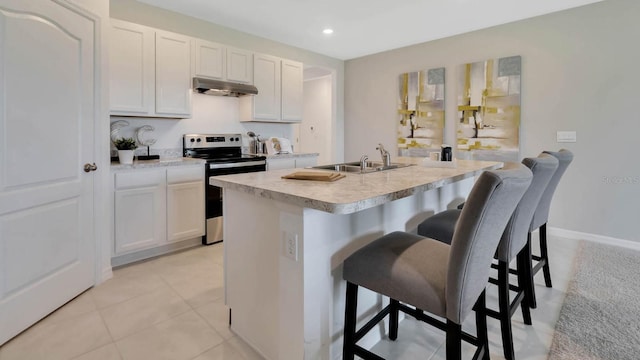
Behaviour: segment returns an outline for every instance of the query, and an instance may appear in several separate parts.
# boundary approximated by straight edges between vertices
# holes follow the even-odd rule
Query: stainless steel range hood
[[[252,85],[229,82],[195,77],[193,80],[193,89],[199,93],[218,96],[226,96],[237,97],[247,95],[258,95],[258,89]]]

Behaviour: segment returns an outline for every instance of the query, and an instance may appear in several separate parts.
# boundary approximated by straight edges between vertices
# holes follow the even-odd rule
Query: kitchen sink
[[[384,166],[382,162],[366,161],[365,164],[366,165],[364,170],[361,170],[360,161],[351,162],[335,164],[319,166],[312,167],[315,169],[336,171],[340,172],[361,173],[369,173],[374,172],[394,169],[406,167],[412,164],[392,163],[388,166]]]

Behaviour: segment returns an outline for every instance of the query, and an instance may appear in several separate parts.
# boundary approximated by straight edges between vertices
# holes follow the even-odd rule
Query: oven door
[[[215,186],[209,184],[209,177],[214,176],[264,171],[266,171],[266,160],[258,160],[256,161],[251,161],[232,163],[208,163],[206,171],[206,181],[207,185],[206,192],[206,234],[203,238],[203,244],[208,245],[222,241],[223,237],[222,225],[223,219],[223,201],[222,188]]]

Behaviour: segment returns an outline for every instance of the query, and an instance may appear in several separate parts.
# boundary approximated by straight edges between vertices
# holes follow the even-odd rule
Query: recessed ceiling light
[[[334,32],[333,29],[329,28],[325,28],[323,31],[324,34],[328,35],[333,33]]]

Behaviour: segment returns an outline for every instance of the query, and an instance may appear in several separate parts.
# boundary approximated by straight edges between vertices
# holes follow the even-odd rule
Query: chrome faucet
[[[360,168],[361,172],[364,172],[366,168],[366,163],[368,159],[368,155],[363,155],[360,160]]]
[[[378,147],[375,149],[380,151],[383,163],[383,166],[386,167],[390,166],[391,162],[390,154],[384,147],[380,142],[378,146]]]

